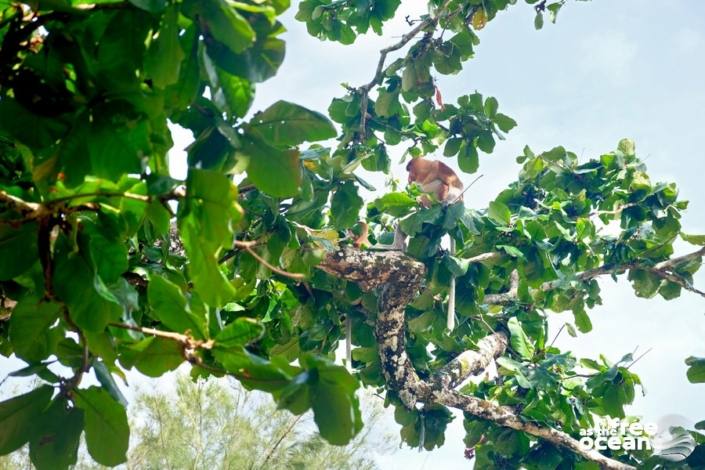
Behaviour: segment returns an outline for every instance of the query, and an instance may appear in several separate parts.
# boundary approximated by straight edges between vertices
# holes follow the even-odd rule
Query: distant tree
[[[249,393],[234,381],[214,380],[191,380],[187,375],[178,375],[175,391],[141,390],[137,395],[134,404],[128,408],[132,431],[131,444],[126,467],[134,470],[160,469],[267,470],[331,468],[345,470],[372,470],[377,468],[372,454],[384,454],[393,450],[398,439],[386,434],[381,422],[383,415],[382,402],[370,394],[365,395],[361,403],[364,419],[370,425],[345,446],[330,446],[317,432],[310,414],[296,416],[279,409],[266,395]],[[31,469],[28,446],[14,453],[0,458],[0,470]],[[75,470],[106,468],[95,463],[84,449],[79,454]]]
[[[371,454],[391,450],[390,439],[377,430],[383,412],[380,400],[370,399],[363,402],[365,422],[371,424],[367,432],[361,432],[347,446],[333,446],[325,442],[315,430],[310,414],[296,416],[281,410],[266,396],[250,394],[232,380],[227,387],[223,381],[205,380],[194,382],[186,376],[179,376],[175,393],[157,391],[139,394],[131,414],[134,441],[128,456],[128,468],[141,469],[216,469],[231,470],[254,469],[307,469],[326,468],[364,470],[376,468]]]

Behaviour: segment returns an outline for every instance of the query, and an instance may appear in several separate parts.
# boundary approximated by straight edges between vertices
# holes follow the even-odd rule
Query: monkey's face
[[[408,184],[410,184],[416,181],[417,180],[416,176],[416,163],[415,165],[416,160],[412,160],[407,164],[406,169],[408,172]]]

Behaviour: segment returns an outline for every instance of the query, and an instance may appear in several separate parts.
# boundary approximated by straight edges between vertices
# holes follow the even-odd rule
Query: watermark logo
[[[617,418],[604,418],[596,422],[594,427],[581,429],[579,443],[587,450],[595,450],[599,451],[612,450],[642,450],[651,451],[653,455],[672,462],[678,462],[687,458],[694,450],[696,443],[687,429],[692,428],[692,424],[684,417],[677,415],[669,415],[660,419],[658,423],[644,423],[634,418],[623,419]]]
[[[653,450],[651,439],[652,436],[656,435],[659,427],[654,423],[643,423],[634,420],[615,418],[605,418],[596,422],[595,426],[591,428],[584,428],[580,430],[580,443],[585,449],[589,450],[594,449],[600,451],[609,450]]]

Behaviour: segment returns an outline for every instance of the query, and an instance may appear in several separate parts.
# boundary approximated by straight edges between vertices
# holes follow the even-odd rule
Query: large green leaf
[[[15,307],[10,318],[9,336],[16,355],[29,362],[41,361],[53,353],[57,343],[63,336],[63,332],[55,332],[49,329],[59,317],[61,305],[54,302],[41,300],[36,298],[28,297],[21,300]]]
[[[162,277],[158,276],[152,276],[149,281],[148,290],[148,297],[149,303],[156,317],[165,325],[169,328],[174,331],[183,333],[188,331],[196,338],[201,339],[205,337],[205,333],[207,329],[206,322],[206,318],[198,313],[191,310],[184,295],[179,287]]]
[[[239,346],[244,346],[260,338],[264,332],[264,328],[260,322],[252,318],[244,317],[238,317],[220,331],[215,338],[216,344],[222,347],[227,348]]]
[[[5,455],[19,448],[36,435],[37,421],[49,402],[53,394],[53,387],[45,385],[28,393],[14,397],[0,403],[0,455]]]
[[[37,244],[37,224],[33,222],[29,222],[20,225],[16,228],[9,224],[0,223],[0,263],[0,281],[11,279],[29,269],[38,259]]]
[[[509,318],[507,325],[511,334],[510,341],[512,348],[524,359],[529,360],[533,357],[535,349],[533,343],[527,335],[516,317]]]
[[[178,16],[178,9],[175,5],[170,7],[164,14],[161,19],[158,37],[152,41],[145,57],[145,70],[151,78],[153,84],[159,88],[164,88],[169,85],[176,83],[179,79],[181,63],[184,56],[179,39]],[[152,0],[152,2],[158,2],[164,4],[164,0]]]
[[[387,213],[395,217],[401,217],[406,215],[418,206],[418,204],[414,198],[410,197],[407,193],[401,192],[391,192],[373,201],[373,206],[381,212]]]
[[[320,113],[286,101],[278,101],[265,110],[254,115],[249,125],[250,131],[258,135],[262,139],[274,146],[285,147],[295,146],[306,141],[312,142],[332,138],[336,136],[335,128],[328,118]]]
[[[128,369],[134,367],[143,374],[149,377],[158,377],[169,371],[176,369],[180,364],[184,362],[183,352],[180,344],[175,341],[156,337],[148,337],[136,343],[126,346],[121,349],[119,359],[122,366]]]
[[[208,304],[214,306],[223,305],[235,295],[234,289],[218,266],[218,256],[222,246],[229,246],[233,231],[233,224],[241,218],[242,210],[237,203],[237,190],[228,178],[220,172],[191,168],[187,181],[187,194],[178,214],[180,234],[189,258],[189,274],[199,295]]]
[[[185,0],[183,9],[189,16],[196,17],[202,21],[206,33],[235,53],[240,53],[252,45],[255,39],[255,32],[248,21],[224,0]]]
[[[45,470],[65,469],[77,462],[78,449],[80,442],[80,437],[83,430],[83,411],[75,407],[70,408],[66,399],[59,396],[37,420],[37,431],[30,441],[29,450],[31,461],[38,470]]]
[[[303,364],[310,371],[312,378],[309,383],[311,403],[314,414],[314,420],[322,437],[332,444],[337,445],[346,445],[360,431],[362,424],[358,402],[355,392],[359,385],[357,381],[343,366],[335,365],[326,359],[309,356],[303,359]]]
[[[301,171],[298,150],[282,150],[274,147],[261,140],[254,135],[248,135],[243,140],[243,145],[240,151],[244,157],[248,159],[247,173],[249,178],[260,190],[273,196],[282,197],[290,197],[297,194],[301,180]]]
[[[347,181],[338,187],[333,196],[331,203],[331,213],[333,226],[339,230],[350,228],[358,221],[360,209],[362,208],[364,202],[358,194],[356,185],[351,181]]]
[[[109,322],[118,320],[123,309],[118,300],[106,287],[100,278],[95,274],[87,261],[78,253],[72,253],[65,257],[60,257],[56,263],[54,279],[55,291],[68,307],[70,316],[79,327],[86,330],[98,332],[103,331]]]
[[[74,401],[77,407],[83,410],[85,423],[85,437],[88,451],[95,461],[105,466],[115,466],[128,460],[126,454],[129,443],[129,428],[125,408],[117,402],[105,391],[98,387],[91,387],[87,389],[74,391]]]

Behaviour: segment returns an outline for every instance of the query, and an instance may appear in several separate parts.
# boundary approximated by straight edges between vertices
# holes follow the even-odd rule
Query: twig
[[[627,366],[626,367],[627,370],[631,368],[634,365],[641,359],[650,352],[651,352],[653,348],[649,348],[643,353],[635,359]]]
[[[215,343],[212,339],[207,341],[195,339],[189,335],[174,332],[159,330],[147,327],[122,323],[110,322],[109,326],[143,333],[144,334],[172,340],[180,343],[189,349],[212,349]]]
[[[278,268],[270,263],[254,251],[253,247],[259,243],[255,241],[248,241],[234,240],[234,246],[245,249],[249,254],[262,264],[273,272],[285,277],[300,281],[305,279],[305,275],[300,273],[292,273]]]
[[[436,25],[452,0],[446,0],[438,9],[435,15],[422,21],[407,33],[402,36],[398,42],[381,50],[375,73],[371,81],[357,89],[361,94],[361,98],[360,105],[361,113],[359,135],[359,140],[364,141],[366,133],[367,107],[369,97],[369,93],[373,87],[381,81],[383,74],[383,70],[387,55],[392,52],[399,50],[411,41],[419,32],[428,27]]]
[[[485,175],[481,174],[476,177],[457,197],[450,202],[450,204],[453,204],[462,198],[465,193],[466,192],[481,178]]]
[[[564,329],[566,325],[565,322],[560,328],[549,345],[549,348],[552,347]]]

